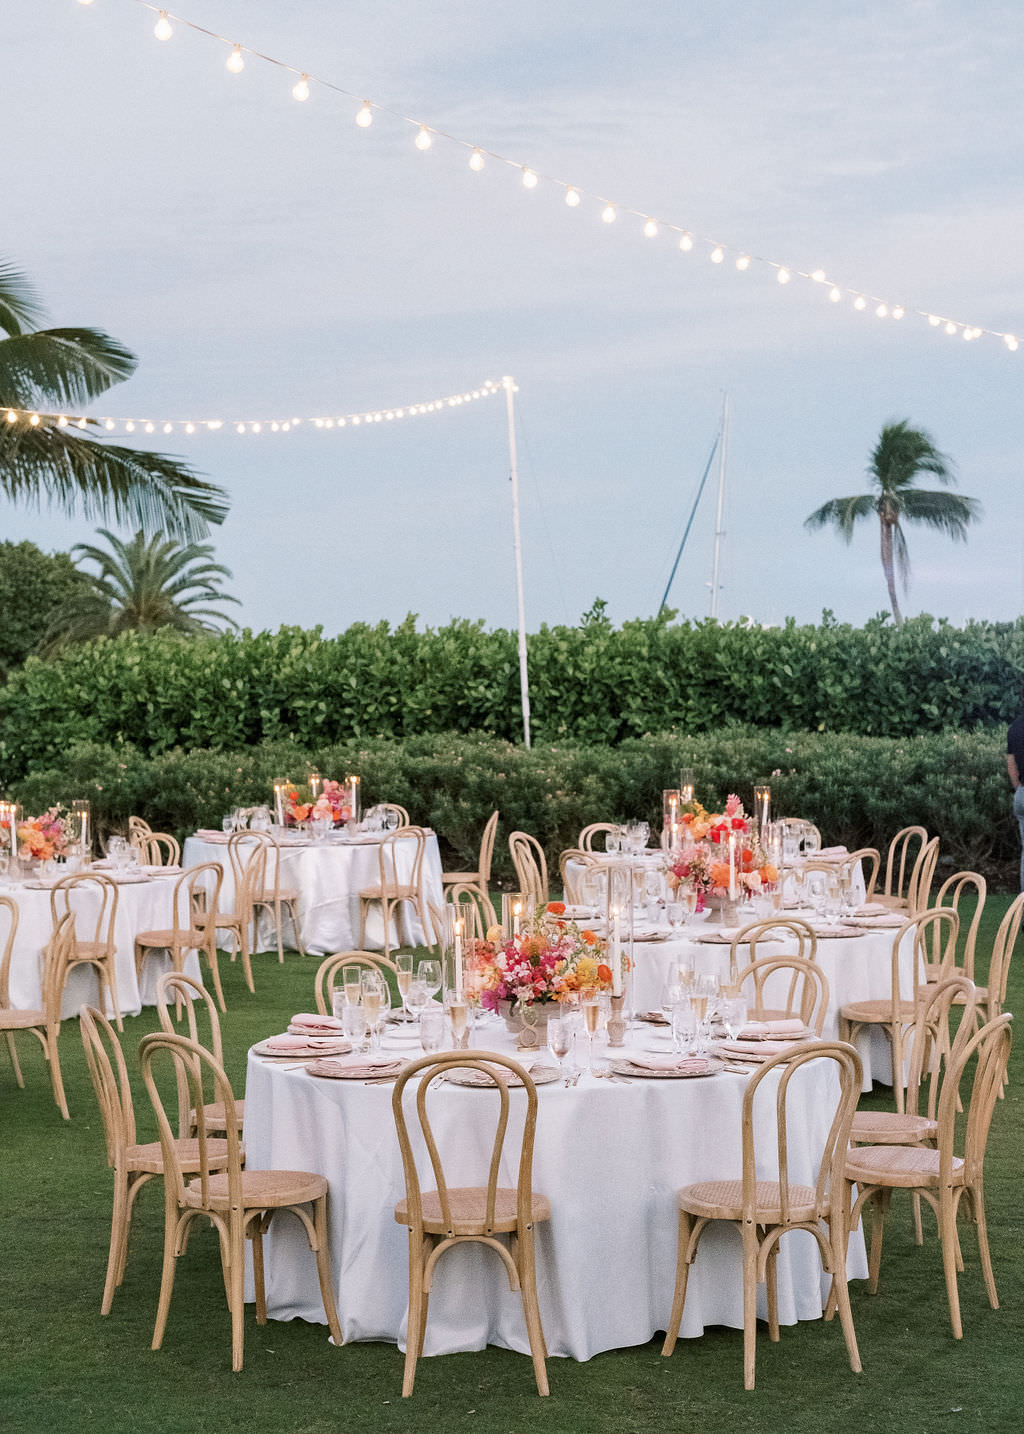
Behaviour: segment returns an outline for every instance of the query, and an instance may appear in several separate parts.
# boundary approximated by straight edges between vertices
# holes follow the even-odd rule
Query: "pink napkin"
[[[849,855],[848,848],[844,845],[839,845],[821,848],[815,856],[824,858],[845,856]],[[812,856],[811,860],[816,859]]]
[[[884,915],[889,914],[889,909],[883,903],[875,902],[866,902],[856,908],[855,915],[859,917],[864,916]]]
[[[894,929],[903,925],[907,917],[896,913],[888,913],[884,915],[857,917],[857,923],[863,927],[885,929]]]
[[[307,1051],[310,1045],[308,1036],[304,1036],[289,1034],[280,1034],[266,1040],[263,1044],[264,1051],[274,1054],[290,1054]]]
[[[718,1044],[722,1053],[758,1060],[767,1060],[778,1054],[787,1053],[792,1050],[792,1042],[767,1040],[761,1041],[727,1040]]]
[[[343,1023],[340,1019],[330,1015],[321,1015],[313,1013],[301,1013],[291,1016],[289,1032],[296,1035],[319,1036],[339,1035],[344,1033]]]
[[[388,1069],[404,1065],[402,1057],[395,1055],[388,1055],[376,1054],[357,1054],[345,1055],[331,1058],[333,1064],[348,1069],[366,1068],[369,1070]]]
[[[681,1058],[670,1054],[663,1055],[632,1052],[626,1057],[631,1064],[640,1068],[656,1071],[676,1071],[692,1073],[705,1070],[708,1063],[704,1057]]]
[[[760,1041],[767,1037],[777,1040],[783,1040],[788,1038],[799,1039],[807,1034],[807,1028],[802,1020],[794,1018],[785,1018],[767,1021],[752,1021],[747,1023],[739,1034],[742,1039]]]

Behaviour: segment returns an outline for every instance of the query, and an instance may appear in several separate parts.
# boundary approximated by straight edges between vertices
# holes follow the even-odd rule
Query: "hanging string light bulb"
[[[469,157],[469,166],[472,171],[479,172],[485,167],[485,158],[483,153],[478,147],[474,147]]]
[[[154,36],[161,41],[166,41],[170,39],[174,32],[166,10],[161,10],[154,27]]]
[[[432,144],[432,136],[428,127],[421,124],[419,128],[414,141],[417,148],[423,151],[428,150]]]
[[[570,185],[566,190],[565,197],[565,202],[567,206],[574,208],[580,206],[581,198],[579,191]]]
[[[524,188],[531,189],[536,188],[538,183],[538,176],[534,170],[524,166],[522,169],[522,183]]]
[[[300,78],[293,87],[292,92],[293,97],[296,101],[303,102],[307,100],[310,96],[310,88],[308,75],[302,74]]]
[[[364,100],[363,105],[357,113],[355,117],[355,121],[358,126],[362,128],[367,128],[371,126],[373,122],[373,111],[369,101]]]
[[[240,44],[235,44],[226,62],[226,66],[229,71],[234,74],[241,73],[244,69],[245,63]]]
[[[612,204],[607,204],[602,211],[601,218],[604,223],[609,224],[615,221],[617,213],[615,206]]]

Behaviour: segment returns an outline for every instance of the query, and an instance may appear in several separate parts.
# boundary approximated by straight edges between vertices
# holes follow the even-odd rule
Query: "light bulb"
[[[344,417],[338,419],[337,424],[338,428],[342,428],[346,427],[347,421]]]
[[[811,276],[813,281],[819,283],[824,283],[826,280],[826,276],[825,271],[819,268],[814,271]]]
[[[855,309],[863,311],[866,307],[866,300],[863,295],[858,295],[854,301],[854,305]]]
[[[905,311],[902,306],[895,306],[892,311],[892,317],[897,320],[902,319],[904,316]]]
[[[470,168],[475,172],[481,171],[485,165],[485,158],[483,152],[478,148],[474,148],[471,152],[468,163]]]
[[[155,425],[151,422],[146,422],[144,431],[148,434],[152,434],[155,430]]]
[[[565,202],[568,207],[578,207],[581,201],[581,197],[579,191],[572,187],[567,187],[565,195]]]
[[[609,224],[615,221],[617,212],[614,205],[608,203],[603,210],[601,215],[602,221]]]
[[[368,101],[364,101],[362,106],[355,116],[355,121],[358,126],[363,128],[367,128],[371,126],[373,121],[373,111]]]
[[[328,429],[333,429],[335,423],[334,419],[328,418],[325,422],[324,426]],[[340,419],[339,424],[340,426]]]
[[[271,423],[271,432],[278,432],[280,427],[279,422],[275,421]]]
[[[781,284],[785,284],[789,282],[791,277],[789,270],[784,267],[780,267],[777,272],[777,281]]]
[[[878,318],[885,318],[889,312],[886,304],[880,303],[876,308],[875,313]]]
[[[125,430],[128,434],[134,432],[135,428],[135,424],[133,420],[128,420],[125,424]]]
[[[224,425],[222,420],[207,421],[206,427],[211,431],[217,431]]]
[[[235,44],[226,62],[226,66],[230,72],[235,74],[239,73],[244,69],[245,63],[240,45]]]
[[[740,255],[736,261],[736,268],[741,271],[746,271],[749,267],[751,260],[749,255]]]
[[[1004,334],[1004,343],[1007,349],[1012,352],[1016,352],[1019,346],[1018,339],[1013,334]]]
[[[239,435],[243,435],[246,431],[244,423],[240,422],[236,424],[236,431]]]
[[[29,420],[30,426],[37,427],[40,423],[40,417],[38,413],[32,413]]]
[[[839,287],[833,286],[830,290],[829,297],[831,302],[836,303],[840,301],[842,296]]]
[[[281,425],[281,430],[284,432],[289,432],[292,426],[290,422],[286,421]]]
[[[64,427],[68,426],[68,418],[64,415],[60,415],[58,418],[58,427]]]
[[[724,259],[724,251],[720,245],[716,245],[710,255],[711,262],[718,264],[722,263]]]
[[[432,143],[432,136],[429,129],[425,125],[421,125],[415,137],[415,144],[417,148],[424,151],[430,148]]]
[[[157,39],[163,41],[169,40],[173,34],[173,28],[168,18],[166,11],[160,11],[157,21],[154,27],[154,34]]]
[[[933,327],[938,327],[941,322],[941,318],[936,315],[928,315],[928,324]]]
[[[163,426],[163,432],[166,434],[170,434],[173,430],[173,426],[170,422],[166,422]]]
[[[195,431],[195,426],[192,422],[188,422],[185,426],[185,430],[187,434],[193,434]]]
[[[107,419],[104,425],[107,431],[114,431],[116,426],[115,422],[111,419]]]
[[[656,237],[659,231],[658,224],[652,219],[648,219],[644,226],[643,233],[646,238],[652,238]]]
[[[957,331],[957,325],[952,321],[948,321],[945,326],[945,331],[947,335],[955,335]]]
[[[307,75],[303,74],[293,87],[292,91],[292,95],[295,100],[301,102],[308,100],[310,93],[310,88]]]
[[[261,424],[258,422],[256,422],[251,425],[251,431],[255,434],[261,433]]]
[[[79,429],[83,429],[87,428],[88,420],[83,417],[77,420],[77,426]]]
[[[92,0],[78,0],[78,4],[79,3],[83,5],[88,5],[92,3]]]
[[[974,337],[974,332],[973,328],[964,328],[962,337],[966,341],[971,341]]]
[[[522,183],[525,188],[532,189],[536,187],[538,183],[538,177],[536,173],[527,167],[523,167],[522,172]]]
[[[17,414],[12,410],[8,410],[6,416],[6,421],[10,424],[16,423]]]
[[[680,250],[684,252],[691,252],[694,246],[694,240],[692,235],[688,232],[684,232],[681,237],[679,243]]]

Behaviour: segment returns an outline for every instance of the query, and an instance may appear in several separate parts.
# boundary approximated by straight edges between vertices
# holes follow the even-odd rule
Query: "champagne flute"
[[[721,1002],[719,1008],[719,1015],[729,1040],[735,1040],[746,1024],[747,1016],[747,1007],[745,998],[741,995],[727,994]]]
[[[355,965],[343,967],[343,982],[345,1002],[350,1005],[359,1005],[361,998],[361,983],[362,969]]]
[[[379,1041],[378,1028],[384,1001],[384,981],[377,972],[363,972],[361,980],[362,1008],[369,1025],[371,1049],[375,1048]]]
[[[564,1017],[553,1017],[548,1020],[547,1031],[547,1043],[549,1048],[558,1061],[560,1075],[564,1080],[565,1076],[564,1058],[570,1053],[572,1045],[572,1025],[570,1020]]]
[[[588,989],[584,995],[582,1005],[585,1027],[588,1037],[588,1068],[593,1069],[593,1047],[595,1035],[598,1029],[600,1014],[600,1008],[597,991]]]
[[[675,1054],[683,1056],[692,1045],[694,1040],[694,1014],[691,1002],[688,998],[684,997],[673,1005],[671,1013],[671,1024],[672,1046]]]
[[[453,1035],[455,1046],[461,1047],[468,1028],[468,1005],[462,996],[451,993],[446,1004]]]
[[[707,1047],[707,1033],[706,1025],[708,1002],[708,997],[705,991],[695,990],[690,996],[690,1003],[694,1016],[696,1028],[696,1038],[695,1049],[697,1054],[703,1054]]]
[[[413,957],[411,953],[399,953],[395,958],[397,970],[396,977],[398,990],[402,999],[402,1018],[405,1022],[410,1019],[406,999],[413,975]]]

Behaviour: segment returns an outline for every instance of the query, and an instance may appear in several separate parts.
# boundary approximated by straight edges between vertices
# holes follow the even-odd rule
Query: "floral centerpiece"
[[[35,859],[44,862],[65,853],[71,841],[71,830],[70,815],[67,808],[56,804],[39,816],[26,818],[17,826],[17,834],[20,858],[24,860]]]
[[[565,905],[557,901],[539,909],[520,934],[505,941],[499,928],[490,928],[486,939],[468,942],[465,956],[467,993],[486,1009],[503,1013],[510,1024],[538,1024],[575,993],[586,988],[611,990],[612,969],[602,960],[604,945],[593,931],[564,918]]]
[[[284,812],[286,825],[296,825],[302,822],[328,818],[335,826],[348,822],[352,816],[348,787],[336,781],[326,780],[319,795],[314,800],[309,789],[305,788],[301,796],[297,786],[288,786],[285,790]]]
[[[768,861],[753,824],[737,795],[729,794],[723,813],[709,813],[698,803],[692,803],[681,819],[691,840],[680,852],[670,853],[666,874],[669,886],[674,891],[685,882],[698,894],[698,910],[702,910],[708,896],[720,898],[728,895],[730,884],[729,846],[731,838],[735,837],[735,874],[737,887],[744,893],[755,895],[778,882],[778,869]]]

